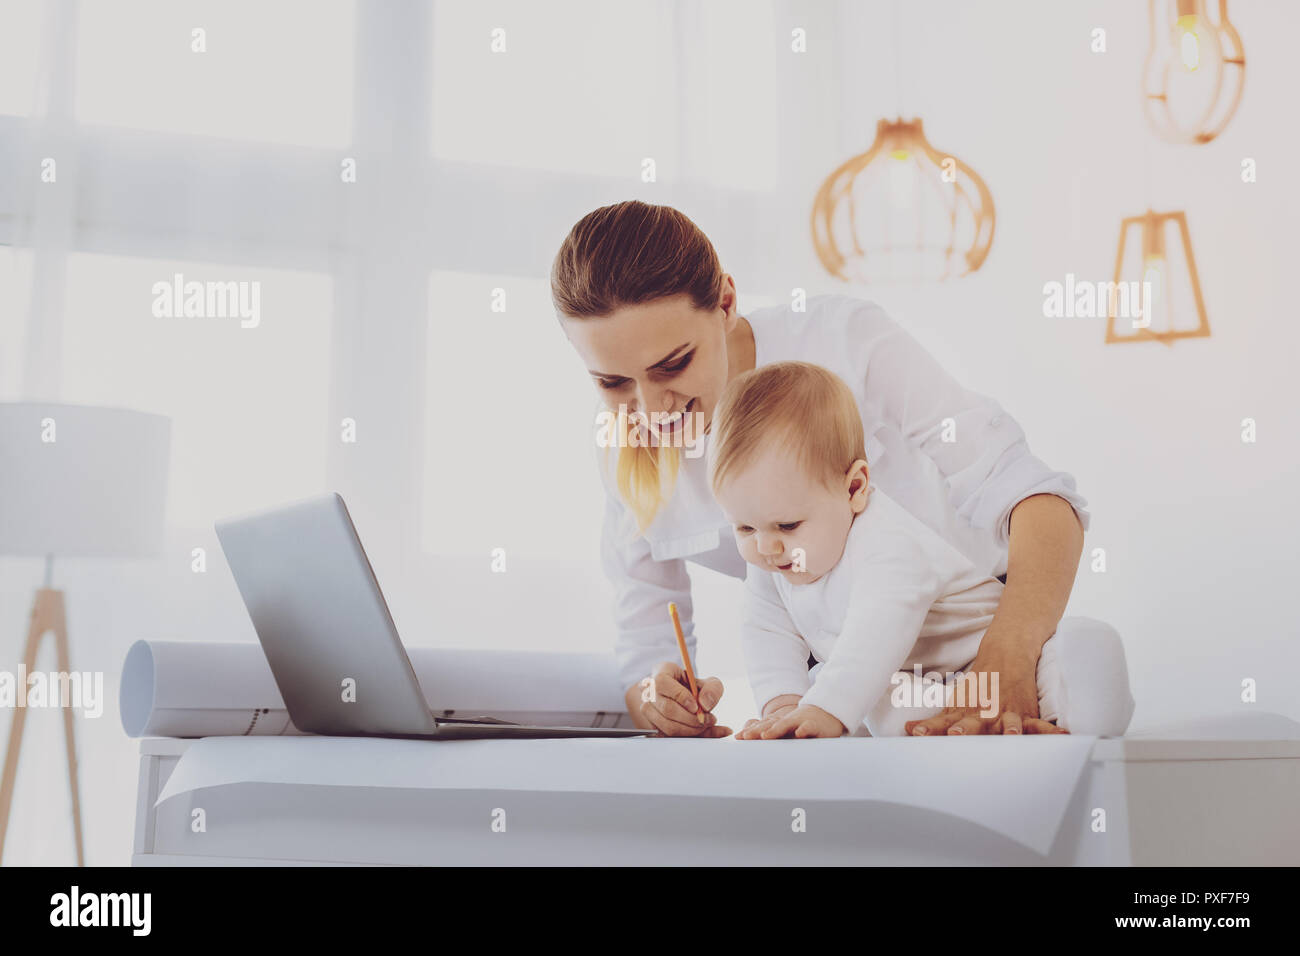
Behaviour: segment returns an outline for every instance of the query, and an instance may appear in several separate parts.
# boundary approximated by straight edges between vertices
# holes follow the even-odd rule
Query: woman
[[[553,298],[564,332],[581,357],[608,408],[648,434],[649,442],[624,435],[602,469],[607,495],[601,558],[616,591],[616,653],[629,711],[637,725],[675,736],[729,736],[711,712],[724,693],[720,679],[707,677],[700,685],[701,723],[680,662],[666,604],[676,601],[692,655],[696,657],[687,560],[742,578],[746,572],[728,525],[707,486],[704,457],[686,440],[692,420],[706,429],[723,389],[733,376],[771,361],[798,359],[826,366],[848,381],[860,403],[873,482],[1007,585],[971,669],[999,674],[999,714],[984,718],[976,707],[947,709],[905,727],[912,734],[1055,733],[1059,727],[1039,717],[1036,673],[1043,645],[1054,633],[1088,686],[1073,732],[1122,734],[1132,710],[1119,635],[1101,621],[1061,617],[1071,591],[1089,518],[1071,475],[1053,471],[1030,453],[1019,425],[993,400],[961,388],[920,345],[873,304],[845,296],[813,296],[802,311],[783,306],[738,315],[734,278],[723,272],[712,244],[691,220],[673,208],[630,201],[594,210],[575,225],[557,253],[551,277]]]

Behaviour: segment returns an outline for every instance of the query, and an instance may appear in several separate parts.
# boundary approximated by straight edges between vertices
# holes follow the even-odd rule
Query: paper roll
[[[137,641],[129,650],[124,663],[120,691],[120,710],[124,731],[130,736],[194,737],[302,734],[293,724],[260,643]],[[462,649],[412,648],[407,652],[431,710],[438,716],[486,716],[522,723],[558,726],[630,727],[613,657],[604,655]]]

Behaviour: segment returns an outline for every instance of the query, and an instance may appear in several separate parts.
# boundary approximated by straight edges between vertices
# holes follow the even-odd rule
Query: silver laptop
[[[654,731],[632,728],[537,726],[483,717],[454,718],[436,715],[429,707],[343,499],[334,492],[284,506],[216,522],[215,530],[295,727],[305,732],[333,736],[363,735],[443,739],[486,738],[624,737],[653,735]],[[346,700],[345,687],[355,692]]]

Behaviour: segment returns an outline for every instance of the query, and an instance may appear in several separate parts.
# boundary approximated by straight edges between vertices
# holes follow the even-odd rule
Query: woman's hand
[[[968,672],[997,673],[999,680],[995,718],[980,717],[981,707],[949,707],[933,718],[905,723],[906,734],[979,734],[1064,733],[1068,732],[1038,717],[1037,666],[1043,644],[1055,630],[1068,601],[1076,575],[1084,538],[1083,526],[1071,504],[1055,494],[1043,493],[1026,497],[1013,508],[1010,519],[1006,583],[997,610]]]
[[[653,675],[644,679],[628,691],[626,697],[630,711],[639,726],[656,729],[664,736],[685,736],[726,737],[732,734],[730,727],[718,726],[716,718],[711,712],[723,696],[723,685],[716,676],[699,680],[700,711],[705,715],[702,724],[697,717],[697,710],[686,673],[679,663],[666,661],[657,667]]]
[[[999,713],[992,717],[982,717],[982,708],[978,702],[971,706],[949,706],[933,718],[905,722],[905,732],[910,735],[1017,734],[1063,734],[1069,732],[1038,716],[1037,655],[1007,649],[1004,645],[986,640],[966,674],[997,674],[997,684],[993,685],[991,676],[983,678],[976,686],[998,689],[993,703]]]

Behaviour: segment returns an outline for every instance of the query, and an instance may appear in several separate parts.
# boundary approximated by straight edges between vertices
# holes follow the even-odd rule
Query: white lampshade
[[[170,438],[170,418],[126,409],[41,402],[0,403],[0,555],[142,557],[162,552]]]

